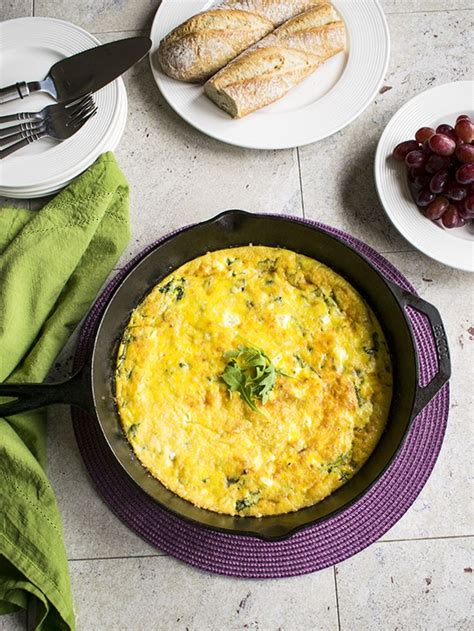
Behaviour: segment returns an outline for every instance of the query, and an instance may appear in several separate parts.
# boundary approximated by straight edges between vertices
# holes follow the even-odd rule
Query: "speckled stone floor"
[[[320,629],[351,631],[467,630],[474,627],[472,600],[473,466],[472,397],[474,354],[474,285],[471,275],[442,266],[414,250],[391,226],[377,199],[371,170],[377,141],[388,120],[404,102],[427,87],[472,77],[473,47],[468,43],[474,15],[472,0],[383,0],[392,38],[392,53],[384,90],[354,123],[329,139],[300,150],[256,152],[223,145],[200,134],[179,119],[162,100],[145,59],[125,76],[130,109],[127,128],[116,155],[131,185],[133,237],[122,260],[123,264],[158,236],[178,226],[209,217],[225,208],[241,208],[261,212],[279,212],[314,218],[343,229],[378,249],[410,279],[422,296],[439,307],[448,332],[454,370],[448,433],[434,472],[414,505],[383,539],[350,560],[316,574],[274,581],[252,581],[214,576],[195,570],[150,547],[121,524],[98,498],[79,459],[66,406],[51,410],[49,428],[49,474],[59,499],[72,578],[78,630],[164,630],[222,631],[241,629],[300,631]],[[0,20],[30,15],[59,17],[85,27],[104,42],[147,31],[160,0],[4,0],[0,8]],[[26,627],[26,615],[0,617],[0,631],[15,631]],[[68,372],[71,343],[63,354],[57,374]]]

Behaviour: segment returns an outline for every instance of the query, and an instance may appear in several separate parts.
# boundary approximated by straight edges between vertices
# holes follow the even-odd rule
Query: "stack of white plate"
[[[122,79],[117,79],[96,93],[93,97],[98,109],[97,114],[92,118],[71,138],[61,143],[50,139],[41,139],[0,161],[0,195],[13,198],[33,198],[45,196],[58,191],[90,166],[100,154],[115,149],[124,131],[127,114],[127,97]],[[95,37],[79,27],[60,20],[36,17],[11,20],[0,25],[0,74],[2,87],[21,81],[30,81],[42,79],[47,75],[51,66],[59,60],[100,44]],[[54,100],[46,94],[36,93],[22,100],[17,100],[0,105],[0,116],[25,111],[31,112],[38,111],[47,105],[54,104]]]

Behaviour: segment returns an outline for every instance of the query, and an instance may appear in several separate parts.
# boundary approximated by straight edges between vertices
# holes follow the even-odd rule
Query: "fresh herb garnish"
[[[337,474],[340,481],[344,483],[352,477],[357,467],[357,463],[352,458],[351,450],[350,452],[340,454],[336,460],[326,464],[322,464],[321,468],[330,474],[333,473]]]
[[[357,399],[358,405],[359,407],[363,407],[365,403],[365,400],[361,393],[360,386],[354,384],[354,387]]]
[[[370,355],[374,355],[378,352],[379,348],[379,341],[378,334],[377,332],[373,332],[372,337],[372,347],[370,347],[364,346],[363,349],[366,353]]]
[[[250,491],[248,495],[242,499],[237,500],[235,506],[236,512],[240,512],[254,505],[259,502],[260,496],[260,491]]]
[[[240,478],[240,476],[236,476],[238,477],[226,477],[226,483],[228,487],[239,482]]]
[[[221,377],[231,392],[238,392],[252,410],[257,411],[256,400],[260,400],[264,405],[267,401],[276,381],[277,375],[284,374],[275,367],[270,358],[260,349],[256,347],[247,347],[240,345],[237,350],[225,353],[224,357],[229,360]]]
[[[136,435],[139,427],[139,423],[135,423],[131,425],[130,425],[128,429],[126,431],[127,436],[130,438],[135,438]]]
[[[177,301],[181,300],[184,296],[185,292],[184,287],[186,280],[183,278],[175,279],[173,278],[167,283],[158,289],[161,294],[173,293]]]
[[[325,464],[321,465],[323,469],[325,469],[328,473],[332,473],[339,470],[339,468],[349,463],[350,462],[351,454],[349,453],[342,453],[337,457],[335,461]]]

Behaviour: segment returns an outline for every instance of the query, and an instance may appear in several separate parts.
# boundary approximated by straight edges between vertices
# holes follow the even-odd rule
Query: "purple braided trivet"
[[[192,525],[164,511],[131,481],[112,455],[97,423],[83,412],[73,408],[74,431],[85,465],[100,494],[110,508],[125,524],[151,544],[171,555],[201,569],[227,575],[255,578],[277,578],[313,572],[335,564],[357,553],[381,537],[402,517],[421,491],[435,464],[446,428],[449,406],[449,388],[447,384],[416,419],[398,456],[384,475],[365,496],[341,514],[297,533],[288,540],[270,543],[248,537],[218,533]],[[75,358],[75,368],[79,367],[85,359],[97,324],[107,299],[132,266],[154,247],[159,241],[147,248],[113,279],[94,305],[84,324]],[[427,383],[438,367],[431,329],[425,316],[410,309],[410,315],[418,348],[422,384]],[[343,232],[322,224],[305,221],[339,237],[365,255],[385,277],[413,293],[413,288],[404,276],[385,259],[365,244]]]

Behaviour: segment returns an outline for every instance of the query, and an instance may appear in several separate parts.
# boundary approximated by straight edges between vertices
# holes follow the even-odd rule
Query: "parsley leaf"
[[[270,393],[275,386],[277,375],[284,374],[275,368],[270,358],[260,349],[256,347],[247,347],[240,345],[237,349],[224,353],[224,358],[229,360],[221,378],[231,392],[238,392],[242,398],[254,411],[258,411],[255,402],[258,398],[264,404],[268,401]]]

